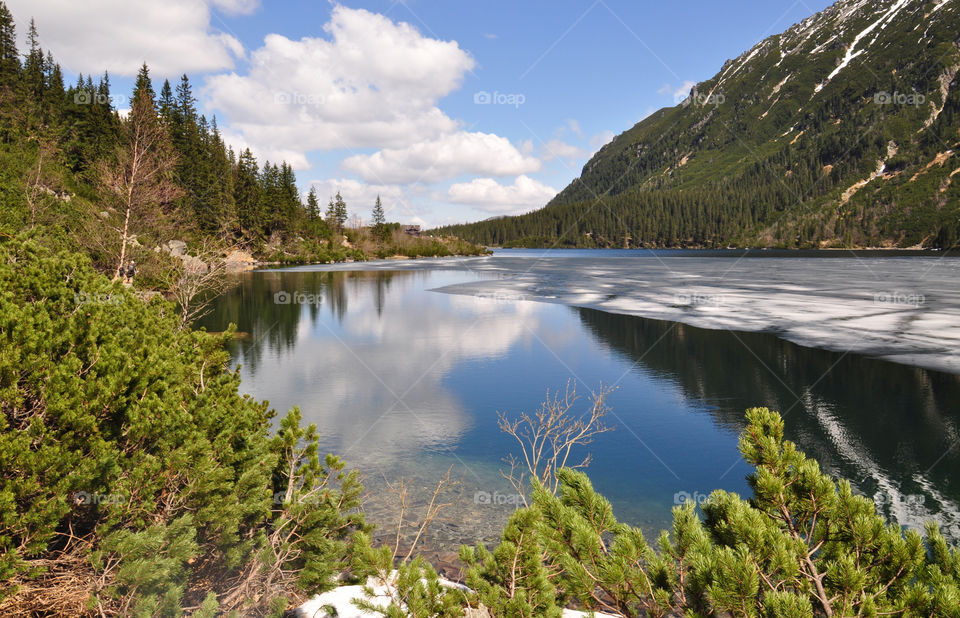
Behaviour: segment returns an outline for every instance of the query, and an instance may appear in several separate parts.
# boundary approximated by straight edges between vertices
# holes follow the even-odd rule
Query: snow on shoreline
[[[446,286],[436,291],[500,299],[505,302],[526,301],[552,302],[686,324],[707,329],[772,333],[799,345],[870,356],[960,375],[960,259],[949,257],[774,257],[768,258],[664,257],[641,253],[635,256],[564,257],[504,254],[481,258],[303,267],[327,270],[465,270],[478,275],[475,281]]]
[[[385,608],[390,604],[391,600],[390,592],[383,582],[371,577],[367,582],[373,591],[375,596],[371,598],[366,597],[363,591],[363,586],[357,585],[341,586],[330,591],[313,597],[298,607],[294,613],[297,618],[330,618],[334,615],[338,618],[376,618],[379,614],[359,609],[352,603],[352,599],[366,599],[379,606]],[[584,618],[588,615],[586,612],[564,609],[562,614],[564,618]],[[468,589],[465,585],[440,578],[441,587]],[[485,611],[472,610],[468,615],[489,617],[489,613]],[[600,618],[616,618],[609,614],[594,612],[593,616]],[[335,609],[335,613],[331,614],[327,610],[331,607]]]

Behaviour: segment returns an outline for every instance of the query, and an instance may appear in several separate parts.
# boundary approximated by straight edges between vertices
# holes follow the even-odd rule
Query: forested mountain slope
[[[960,156],[960,94],[955,84],[960,63],[960,4],[955,0],[843,0],[778,34],[765,39],[733,61],[728,59],[716,76],[695,86],[682,104],[656,112],[611,141],[590,159],[580,175],[544,208],[525,215],[446,228],[469,239],[489,244],[593,246],[779,246],[783,247],[950,246],[957,244],[960,213]]]

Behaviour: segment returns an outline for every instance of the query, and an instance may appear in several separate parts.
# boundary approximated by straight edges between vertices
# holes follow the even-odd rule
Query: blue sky
[[[115,93],[128,95],[137,67],[146,60],[158,82],[188,72],[205,114],[216,114],[227,139],[239,147],[250,146],[261,161],[285,158],[295,165],[302,190],[314,184],[324,200],[339,188],[352,211],[367,218],[374,195],[382,193],[390,219],[433,225],[528,211],[541,206],[575,177],[591,154],[603,143],[657,109],[676,104],[676,94],[715,74],[726,60],[828,5],[824,0],[712,2],[534,1],[529,2],[434,0],[344,2],[257,0],[95,0],[66,4],[53,0],[10,0],[21,35],[30,16],[36,17],[43,47],[52,51],[69,76],[110,69]]]

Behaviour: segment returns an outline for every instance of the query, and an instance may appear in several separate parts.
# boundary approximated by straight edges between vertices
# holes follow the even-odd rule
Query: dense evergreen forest
[[[0,219],[0,234],[11,235],[25,229],[33,230],[51,243],[85,250],[104,273],[133,258],[140,266],[143,284],[162,288],[162,274],[171,264],[152,250],[170,239],[183,239],[192,250],[199,248],[214,256],[231,248],[243,250],[262,260],[278,262],[325,262],[399,254],[415,257],[479,252],[483,249],[452,239],[409,239],[384,220],[383,208],[377,204],[352,205],[355,213],[380,210],[379,229],[347,229],[348,207],[341,194],[329,198],[325,210],[314,190],[300,196],[293,168],[286,162],[259,162],[248,148],[238,153],[223,141],[215,119],[198,113],[190,77],[183,75],[175,86],[165,79],[157,92],[146,63],[140,68],[131,97],[112,91],[109,76],[79,76],[74,84],[66,86],[61,69],[49,52],[39,47],[37,25],[29,23],[28,48],[22,54],[16,47],[15,25],[9,10],[0,3],[0,186],[5,202]]]
[[[854,6],[842,1],[777,35],[765,39],[736,59],[728,60],[717,75],[696,85],[679,105],[657,111],[601,148],[585,165],[581,174],[544,207],[529,214],[441,228],[469,240],[499,246],[647,247],[921,247],[950,248],[960,242],[960,184],[955,177],[960,169],[955,154],[960,146],[960,89],[956,88],[960,57],[960,8],[957,3],[911,0],[894,13],[889,2],[874,0]],[[871,27],[874,35],[855,40],[855,36]],[[849,51],[849,66],[840,66]]]
[[[310,211],[301,202],[295,175],[289,164],[265,162],[260,166],[249,149],[236,153],[223,142],[215,119],[199,114],[188,76],[184,74],[175,88],[166,79],[157,94],[144,64],[136,79],[136,86],[130,98],[111,91],[109,75],[96,78],[80,75],[73,85],[65,86],[61,69],[38,44],[37,25],[29,24],[29,48],[21,62],[11,13],[5,7],[0,11],[0,130],[6,153],[23,161],[15,167],[4,166],[9,178],[18,171],[28,171],[31,187],[39,195],[7,195],[15,201],[9,204],[5,228],[43,223],[42,216],[55,217],[55,213],[42,212],[38,197],[52,194],[62,200],[74,194],[95,202],[103,190],[101,166],[110,163],[124,144],[124,126],[116,102],[149,100],[149,106],[138,110],[154,116],[154,120],[165,128],[162,141],[154,147],[170,168],[166,171],[174,187],[158,206],[170,218],[169,224],[206,233],[230,235],[249,242],[261,242],[272,234],[308,232],[311,222],[321,218],[321,212]],[[30,218],[10,219],[9,206],[22,206],[13,210]]]

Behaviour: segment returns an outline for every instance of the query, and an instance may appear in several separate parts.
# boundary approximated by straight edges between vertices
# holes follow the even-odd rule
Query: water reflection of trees
[[[341,324],[347,314],[350,297],[369,292],[377,309],[378,316],[381,316],[392,279],[413,274],[401,271],[361,272],[341,271],[337,272],[282,271],[243,274],[239,284],[215,302],[213,309],[199,324],[211,331],[225,330],[229,324],[237,325],[238,337],[231,345],[230,351],[234,359],[241,361],[252,372],[256,372],[264,351],[282,352],[295,345],[301,321],[307,320],[311,326],[316,325],[324,306]],[[278,302],[277,294],[286,293],[290,299],[289,303]]]
[[[925,493],[924,486],[932,486],[955,501],[960,499],[960,485],[950,486],[950,480],[960,477],[960,376],[858,356],[802,347],[769,334],[707,330],[674,323],[612,314],[590,309],[577,309],[581,321],[593,334],[645,369],[676,382],[690,398],[704,402],[720,424],[740,431],[744,426],[743,409],[753,406],[764,406],[784,412],[788,437],[834,472],[861,482],[865,465],[879,465],[878,474],[892,476],[903,493]],[[877,489],[868,478],[862,487],[869,492]]]

